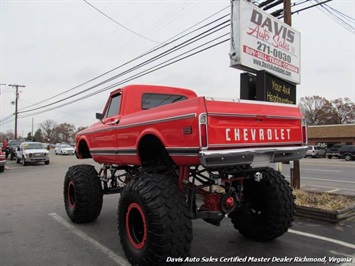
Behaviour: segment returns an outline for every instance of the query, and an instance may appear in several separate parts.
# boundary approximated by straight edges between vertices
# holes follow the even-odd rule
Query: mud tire
[[[284,234],[292,224],[295,211],[295,205],[291,187],[282,175],[274,170],[269,168],[262,172],[264,177],[260,182],[249,180],[244,184],[244,200],[245,208],[235,211],[229,215],[234,226],[244,237],[263,242],[272,240]]]
[[[102,209],[103,197],[103,193],[100,180],[94,166],[90,165],[77,165],[69,167],[64,180],[64,190],[63,188],[65,210],[70,219],[75,223],[86,223],[97,219]]]
[[[144,175],[134,178],[127,186],[121,195],[118,208],[118,226],[122,247],[129,262],[133,265],[165,265],[167,262],[167,257],[180,258],[185,258],[189,256],[191,242],[192,240],[192,223],[187,204],[184,195],[178,188],[177,184],[170,177],[157,174],[144,174]]]

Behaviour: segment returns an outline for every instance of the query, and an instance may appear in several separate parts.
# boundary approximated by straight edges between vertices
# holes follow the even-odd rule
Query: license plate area
[[[255,168],[268,167],[270,163],[271,159],[271,154],[264,153],[266,154],[256,154],[253,159],[251,166],[253,168]]]

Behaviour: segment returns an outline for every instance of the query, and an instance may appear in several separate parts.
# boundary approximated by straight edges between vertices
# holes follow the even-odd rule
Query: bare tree
[[[332,123],[335,124],[348,124],[355,123],[355,105],[350,99],[346,97],[345,99],[339,98],[331,101],[333,109],[332,112]]]
[[[327,110],[328,109],[330,105],[329,101],[324,98],[325,97],[315,96],[308,96],[300,98],[300,102],[299,105],[303,114],[304,115],[308,125],[317,125],[324,124],[323,122],[325,117],[327,117],[327,114],[325,113],[324,106],[327,106]]]
[[[340,98],[330,101],[323,97],[317,96],[307,96],[300,99],[299,105],[308,125],[317,125],[340,124],[347,124],[355,122],[355,106],[349,98]]]
[[[87,128],[88,127],[80,126],[80,128],[79,126],[75,132],[73,132],[72,137],[74,141],[75,139],[75,137],[78,132],[83,130]]]
[[[42,131],[42,136],[44,141],[53,142],[55,138],[54,131],[54,129],[57,125],[55,121],[50,119],[48,119],[41,123],[40,126],[43,132]]]
[[[75,131],[75,126],[71,124],[65,123],[63,123],[61,124],[55,128],[55,134],[58,138],[59,141],[57,142],[64,142],[68,143],[72,142],[72,137]]]

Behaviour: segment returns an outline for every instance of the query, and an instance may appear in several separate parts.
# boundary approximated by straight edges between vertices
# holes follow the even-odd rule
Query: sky
[[[95,122],[95,113],[102,111],[110,91],[121,86],[132,84],[152,84],[188,88],[193,90],[200,96],[231,98],[240,98],[240,74],[244,72],[231,67],[229,58],[230,46],[229,41],[154,72],[109,88],[108,86],[114,84],[140,71],[133,72],[96,87],[94,86],[140,63],[158,53],[141,56],[159,45],[165,45],[161,52],[173,47],[178,42],[168,45],[177,35],[197,24],[195,28],[230,13],[230,0],[199,1],[169,0],[133,0],[129,1],[113,0],[61,0],[40,0],[36,1],[0,0],[0,81],[1,85],[0,104],[0,132],[14,132],[14,112],[15,88],[7,85],[11,84],[24,85],[20,89],[18,105],[19,110],[18,135],[25,136],[34,129],[34,133],[45,120],[54,120],[57,124],[69,123],[77,127],[88,126]],[[316,95],[330,99],[349,97],[355,103],[355,32],[345,28],[318,7],[315,7],[292,15],[292,27],[301,33],[301,82],[297,87],[297,98]],[[335,0],[327,3],[330,8],[355,19],[355,0]],[[199,42],[213,44],[213,39],[230,31],[230,26]],[[102,92],[77,102],[73,101],[86,94],[102,91]],[[44,108],[37,108],[64,99],[69,99]],[[124,67],[117,67],[135,58],[139,58]],[[116,68],[106,75],[89,82],[92,79]],[[291,9],[294,11],[306,6],[299,5]],[[49,109],[59,105],[65,106],[49,111]],[[175,53],[180,54],[189,49],[185,49]],[[72,96],[85,90],[87,92]],[[143,70],[151,66],[147,65]]]

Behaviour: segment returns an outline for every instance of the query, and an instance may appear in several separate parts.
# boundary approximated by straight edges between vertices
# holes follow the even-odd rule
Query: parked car
[[[334,144],[334,145],[328,148],[326,154],[327,158],[331,159],[333,157],[339,157],[340,148],[344,145],[341,144]]]
[[[344,145],[344,146],[340,148],[339,152],[339,156],[340,158],[344,158],[347,161],[354,160],[355,158],[355,145]]]
[[[0,148],[0,172],[4,172],[6,163],[5,152],[3,152]]]
[[[48,150],[44,148],[42,143],[38,142],[24,142],[17,148],[16,157],[16,163],[20,163],[21,161],[24,166],[31,162],[43,162],[47,165],[50,163],[49,152]]]
[[[313,158],[321,157],[325,157],[326,152],[324,147],[318,146],[308,146],[308,149],[305,155],[305,157],[311,156]]]
[[[57,145],[55,149],[55,154],[58,155],[56,154],[65,155],[74,155],[75,151],[73,147],[67,144],[60,144],[62,145]]]

